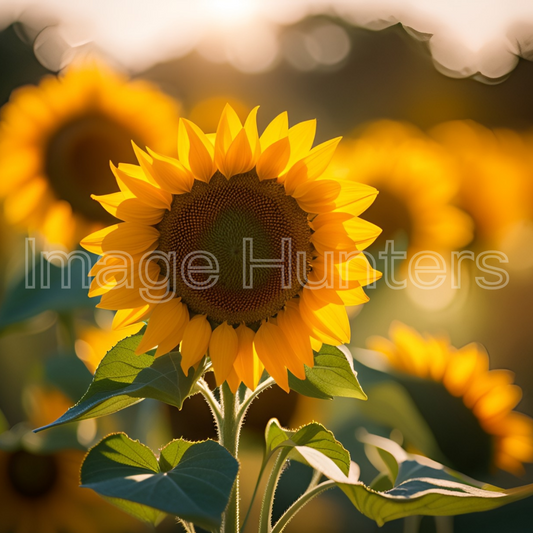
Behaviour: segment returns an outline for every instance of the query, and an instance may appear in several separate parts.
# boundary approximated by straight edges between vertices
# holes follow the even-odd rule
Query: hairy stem
[[[226,448],[237,460],[238,457],[238,450],[241,427],[241,421],[238,416],[239,405],[236,397],[231,391],[227,383],[225,381],[221,387],[221,399],[223,414],[219,436],[220,444]],[[222,529],[223,533],[239,533],[239,474],[238,474],[231,493],[228,505],[225,512],[223,527]]]
[[[271,533],[272,529],[272,514],[275,492],[283,470],[284,465],[290,450],[284,448],[277,457],[271,472],[265,491],[261,508],[260,519],[259,533]]]

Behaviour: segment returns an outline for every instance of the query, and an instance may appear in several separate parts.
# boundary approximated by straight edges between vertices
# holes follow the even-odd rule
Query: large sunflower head
[[[130,143],[132,139],[167,154],[175,153],[174,145],[168,141],[175,136],[178,106],[175,101],[144,81],[132,81],[105,66],[93,63],[70,66],[61,76],[47,76],[36,86],[22,87],[14,92],[9,103],[2,107],[0,133],[0,196],[6,197],[5,210],[8,221],[29,229],[41,231],[49,241],[72,248],[84,234],[109,224],[110,218],[88,198],[91,193],[103,194],[113,191],[114,184],[108,173],[109,160],[117,162],[133,162]]]
[[[134,147],[139,165],[111,166],[121,192],[95,197],[105,209],[123,222],[98,231],[81,242],[86,249],[103,255],[95,266],[91,295],[102,295],[99,307],[116,310],[115,327],[121,327],[149,318],[148,327],[138,350],[139,354],[157,346],[156,357],[180,345],[185,372],[209,353],[218,384],[227,380],[234,391],[241,381],[255,389],[264,367],[283,389],[289,390],[287,370],[304,379],[304,365],[313,366],[313,349],[324,343],[336,345],[350,341],[350,327],[344,306],[362,304],[368,300],[361,286],[373,281],[380,275],[370,267],[361,251],[378,237],[380,229],[358,217],[372,203],[377,193],[373,187],[343,180],[326,179],[322,177],[340,139],[334,139],[312,148],[315,132],[315,121],[304,122],[289,128],[286,112],[276,117],[259,137],[256,122],[257,107],[249,115],[243,125],[230,105],[224,108],[216,133],[206,135],[192,122],[182,119],[179,126],[177,159],[165,157],[148,148],[148,153]],[[124,253],[130,258],[128,268],[124,268]]]
[[[477,344],[470,344],[460,349],[454,348],[446,338],[420,334],[413,329],[396,321],[391,326],[389,333],[390,340],[382,337],[372,337],[367,341],[368,348],[384,355],[392,367],[402,373],[438,384],[438,388],[430,390],[426,387],[420,387],[420,381],[411,381],[405,385],[434,432],[442,452],[456,465],[461,461],[463,471],[478,472],[492,465],[516,474],[523,472],[523,462],[533,462],[533,419],[513,410],[521,399],[522,391],[514,382],[513,372],[505,370],[489,370],[489,358],[483,347]]]
[[[451,203],[457,193],[459,184],[458,175],[453,160],[444,149],[413,126],[393,121],[378,121],[368,126],[361,134],[345,143],[340,149],[328,171],[328,175],[356,180],[380,188],[380,200],[371,207],[366,216],[384,229],[380,240],[393,240],[403,234],[407,238],[410,255],[423,250],[442,252],[456,249],[468,243],[472,237],[472,228],[470,218]]]

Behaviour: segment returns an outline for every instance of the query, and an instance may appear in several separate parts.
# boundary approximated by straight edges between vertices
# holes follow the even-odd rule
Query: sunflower
[[[472,237],[471,221],[465,213],[451,204],[459,185],[457,173],[453,160],[440,146],[411,125],[390,121],[379,121],[368,126],[361,134],[342,145],[327,172],[328,176],[355,180],[380,188],[380,202],[376,202],[366,213],[366,217],[383,228],[382,241],[394,240],[402,234],[408,238],[408,257],[419,251],[428,250],[442,253],[459,248],[469,242]]]
[[[472,121],[453,121],[438,125],[432,132],[432,136],[456,159],[460,177],[458,201],[462,208],[474,218],[477,241],[487,246],[500,246],[508,232],[517,227],[523,222],[532,219],[533,176],[531,156],[531,142],[527,137],[511,130],[500,129],[492,131]],[[506,184],[502,188],[502,178]]]
[[[35,438],[20,438],[20,429],[2,442],[9,444],[0,448],[0,499],[2,506],[0,517],[0,533],[108,533],[144,531],[142,524],[106,502],[93,492],[79,487],[79,472],[85,452],[77,450],[66,450],[47,452],[33,445]],[[27,406],[31,426],[35,427],[52,422],[72,403],[59,390],[34,386],[28,390]]]
[[[115,328],[150,319],[137,353],[142,353],[157,346],[156,357],[180,345],[184,372],[197,363],[209,352],[218,385],[227,380],[234,392],[241,382],[254,389],[264,369],[288,392],[288,370],[301,379],[305,377],[304,365],[313,366],[313,350],[325,343],[336,345],[350,341],[350,327],[344,306],[361,304],[369,300],[361,287],[379,277],[360,251],[377,239],[380,229],[358,217],[374,201],[377,191],[372,187],[351,181],[321,179],[340,139],[332,139],[313,148],[316,121],[303,122],[289,128],[286,112],[273,119],[259,138],[254,108],[243,125],[230,105],[224,108],[215,134],[206,135],[191,121],[180,119],[178,138],[178,159],[162,156],[148,148],[148,153],[134,146],[139,166],[127,165],[111,166],[121,192],[95,197],[107,211],[124,221],[88,236],[81,243],[87,250],[103,255],[90,273],[95,276],[89,295],[103,295],[97,307],[116,310]],[[115,252],[131,256],[129,268],[113,275],[113,267],[122,261]],[[200,251],[204,255],[195,263],[186,263]],[[327,272],[328,285],[318,288]]]
[[[434,428],[446,434],[436,440],[446,455],[451,458],[452,447],[446,445],[452,442],[455,448],[460,441],[460,454],[467,456],[470,443],[466,431],[472,436],[474,427],[465,429],[461,423],[466,421],[479,429],[476,441],[476,449],[471,450],[468,466],[485,461],[485,456],[490,455],[489,462],[499,468],[516,474],[523,473],[523,462],[533,462],[533,419],[513,410],[522,398],[522,390],[513,383],[513,373],[505,370],[489,370],[489,358],[483,347],[474,343],[459,349],[453,348],[448,339],[419,334],[414,329],[395,321],[389,329],[390,340],[380,337],[371,337],[367,342],[368,348],[384,355],[392,367],[404,374],[439,383],[447,394],[443,396],[437,391],[433,397],[424,387],[425,394],[416,394],[421,391],[414,381],[406,386],[413,395],[419,408],[445,412]],[[457,409],[453,402],[444,396],[455,398],[461,402],[463,409]],[[433,409],[431,397],[438,399],[440,409]],[[489,446],[479,446],[479,442],[485,442]]]
[[[0,196],[5,197],[5,213],[8,221],[32,231],[39,230],[49,241],[71,248],[86,234],[108,224],[111,219],[98,209],[90,199],[90,193],[107,193],[113,190],[114,185],[107,172],[109,160],[126,162],[130,161],[130,139],[151,146],[163,153],[172,154],[173,147],[167,140],[175,135],[178,109],[176,102],[146,82],[129,80],[105,66],[93,62],[71,66],[61,77],[51,76],[44,77],[38,86],[26,86],[16,90],[7,104],[2,108],[0,132]]]
[[[75,351],[78,358],[82,360],[90,372],[94,374],[104,355],[120,341],[127,337],[135,334],[142,328],[142,324],[135,324],[116,330],[112,329],[111,324],[103,323],[99,323],[98,326],[89,323],[81,322],[76,326],[77,336],[75,344]]]

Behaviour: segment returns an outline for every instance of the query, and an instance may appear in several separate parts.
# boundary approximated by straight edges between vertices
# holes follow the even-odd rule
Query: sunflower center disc
[[[58,474],[56,461],[53,456],[37,455],[23,451],[18,451],[10,455],[7,466],[7,476],[16,492],[25,497],[30,498],[38,498],[44,495],[50,491],[56,483]]]
[[[116,163],[136,163],[131,144],[132,137],[137,142],[132,133],[118,123],[98,113],[94,113],[76,118],[60,127],[49,139],[46,148],[45,171],[58,198],[69,202],[74,211],[92,220],[114,223],[114,219],[101,209],[99,205],[90,198],[91,194],[106,194],[114,191],[116,184],[109,167],[110,160]]]
[[[284,187],[273,180],[260,181],[254,170],[228,179],[217,172],[208,184],[196,181],[190,193],[175,196],[171,208],[157,228],[161,231],[160,250],[170,255],[170,287],[194,313],[206,314],[215,324],[225,321],[232,324],[246,323],[253,324],[276,314],[286,302],[298,294],[309,270],[308,263],[311,258],[310,229],[305,212],[299,207],[295,199],[285,194]],[[210,272],[191,271],[190,266],[209,268]]]

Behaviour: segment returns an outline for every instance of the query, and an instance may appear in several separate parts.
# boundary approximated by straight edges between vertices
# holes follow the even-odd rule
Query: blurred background
[[[84,450],[107,432],[121,430],[156,449],[175,437],[201,439],[214,436],[209,412],[198,395],[188,400],[182,411],[147,401],[115,415],[35,437],[28,430],[51,421],[82,396],[100,359],[121,338],[135,330],[111,331],[112,314],[93,310],[96,302],[87,298],[78,264],[71,291],[60,290],[61,269],[52,260],[52,290],[24,289],[25,236],[33,237],[33,252],[76,249],[79,239],[109,220],[95,210],[88,194],[115,192],[107,162],[133,162],[129,139],[173,155],[177,117],[188,117],[207,132],[214,132],[224,103],[230,102],[241,117],[258,104],[260,130],[276,115],[287,109],[291,123],[317,118],[317,143],[340,135],[345,136],[327,173],[370,184],[381,190],[377,201],[363,216],[383,228],[383,234],[369,250],[379,270],[385,266],[379,255],[388,239],[406,255],[390,274],[407,287],[397,291],[383,280],[367,290],[371,303],[352,309],[352,354],[369,402],[315,401],[273,389],[252,405],[242,451],[244,496],[251,491],[260,464],[263,427],[273,415],[293,427],[316,418],[331,428],[362,466],[363,480],[370,483],[374,475],[355,434],[359,426],[392,438],[430,456],[433,442],[436,459],[503,488],[533,482],[531,438],[527,434],[511,455],[526,467],[501,469],[496,461],[497,433],[486,430],[478,415],[439,381],[376,365],[366,340],[375,335],[386,337],[394,320],[448,340],[456,349],[476,341],[488,351],[491,369],[508,369],[506,376],[520,388],[510,408],[533,416],[533,105],[533,8],[528,1],[442,2],[297,1],[293,2],[225,1],[129,3],[112,0],[82,4],[50,0],[36,4],[7,0],[0,7],[0,106],[0,189],[5,215],[0,220],[0,431],[0,509],[10,501],[10,512],[0,512],[0,532],[76,532],[83,521],[87,531],[143,531],[147,528],[77,487],[77,466]],[[488,513],[443,520],[397,521],[384,526],[383,531],[531,531],[531,502],[525,501]],[[323,496],[292,523],[287,531],[324,532],[377,531],[377,526],[357,513],[340,492]],[[421,288],[408,279],[410,258],[427,249],[442,256],[445,281],[435,289]],[[405,422],[387,419],[371,408],[375,388],[375,406],[390,409],[383,385],[399,387]],[[306,487],[306,467],[294,464],[304,482],[283,481],[276,503],[280,511]],[[506,286],[486,288],[500,276],[485,270],[489,265],[503,269]],[[158,532],[181,530],[170,518],[157,527]],[[452,270],[453,252],[473,253]],[[484,457],[480,464],[460,460],[474,450]],[[496,253],[483,264],[475,259],[490,250]],[[432,415],[422,404],[435,405]],[[62,85],[51,81],[60,73]],[[35,278],[42,274],[37,260]],[[28,472],[42,472],[36,480]]]

